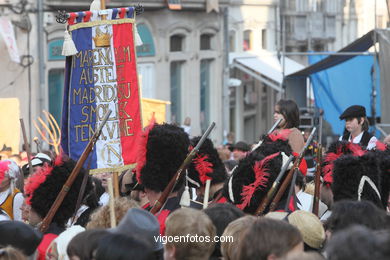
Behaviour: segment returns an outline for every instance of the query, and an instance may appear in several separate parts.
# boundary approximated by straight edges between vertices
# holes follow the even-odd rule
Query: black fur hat
[[[27,181],[25,189],[25,194],[27,198],[27,203],[30,204],[32,209],[42,218],[46,216],[51,207],[71,173],[77,163],[71,159],[68,158],[61,162],[57,159],[55,164],[53,167],[45,166],[31,176]],[[86,171],[82,168],[55,215],[52,221],[61,227],[65,227],[65,224],[74,213],[76,209],[76,205],[83,178],[86,173]],[[85,197],[93,188],[91,181],[89,179],[84,194]]]
[[[225,182],[227,176],[226,169],[215,148],[211,140],[207,138],[200,148],[192,163],[190,165],[188,169],[188,183],[190,187],[198,188],[204,185],[204,177],[211,177],[211,185]],[[191,139],[191,146],[195,147],[199,142],[201,137],[195,137]],[[205,164],[208,164],[210,169],[208,173],[208,170],[202,171],[203,168],[209,168],[207,167],[201,167]],[[207,175],[202,178],[202,174]]]
[[[256,210],[272,185],[280,171],[283,159],[281,153],[277,153],[270,155],[267,157],[259,153],[251,153],[245,158],[241,160],[233,172],[232,175],[224,186],[223,193],[225,198],[232,203],[245,212],[250,214],[254,214]]]
[[[163,123],[165,124],[152,124],[145,132],[143,136],[143,141],[140,145],[139,155],[137,161],[137,180],[146,188],[158,192],[162,192],[185,159],[190,145],[188,134],[180,127],[170,124]],[[182,177],[179,181],[174,190],[175,192],[181,188],[185,176],[182,173]]]
[[[380,190],[382,201],[383,207],[385,210],[388,204],[387,198],[389,197],[390,191],[390,150],[380,151],[382,150],[377,150],[375,151],[369,151],[369,153],[372,153],[377,158],[379,166],[380,172],[380,180],[381,178],[380,186]]]
[[[373,153],[367,153],[362,156],[344,155],[339,158],[334,162],[332,191],[333,193],[335,202],[345,199],[350,200],[369,200],[378,206],[382,208],[381,193],[381,180],[378,160]]]
[[[360,156],[367,152],[360,146],[361,145],[345,141],[336,141],[331,144],[328,149],[324,157],[321,169],[324,181],[325,184],[330,185],[333,183],[333,174],[334,162],[339,158],[344,155],[350,154],[356,156]]]

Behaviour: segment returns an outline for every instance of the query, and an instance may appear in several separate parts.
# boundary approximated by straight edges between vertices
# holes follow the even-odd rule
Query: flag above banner
[[[113,111],[102,131],[101,135],[91,155],[91,163],[90,168],[92,173],[121,171],[131,167],[135,163],[137,139],[142,128],[139,89],[136,66],[136,60],[134,38],[135,14],[133,6],[128,8],[117,8],[99,11],[92,11],[71,13],[68,21],[70,34],[77,50],[77,54],[67,57],[66,63],[62,125],[62,136],[61,145],[64,151],[74,160],[78,160],[104,115],[109,109]],[[107,20],[101,20],[99,15],[105,15]]]

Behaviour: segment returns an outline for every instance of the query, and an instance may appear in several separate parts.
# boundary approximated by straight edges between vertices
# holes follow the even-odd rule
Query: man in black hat
[[[182,128],[171,124],[157,124],[151,123],[142,134],[142,137],[138,147],[138,154],[137,159],[136,174],[138,182],[143,185],[148,199],[152,207],[156,203],[167,186],[185,159],[189,150],[190,142],[188,135]],[[160,224],[160,231],[163,235],[165,231],[165,220],[169,214],[180,207],[180,198],[178,195],[179,190],[183,187],[185,175],[181,175],[174,188],[170,194],[164,206],[156,216]]]
[[[345,127],[344,134],[339,138],[340,142],[342,140],[350,142],[359,144],[366,149],[369,150],[373,149],[376,146],[377,138],[368,132],[369,123],[366,116],[366,112],[365,107],[358,105],[354,105],[347,108],[340,116],[340,120],[345,120]]]
[[[246,157],[247,154],[250,150],[250,146],[246,143],[242,141],[240,141],[235,144],[229,147],[229,149],[233,154],[233,159],[237,161],[237,162]]]

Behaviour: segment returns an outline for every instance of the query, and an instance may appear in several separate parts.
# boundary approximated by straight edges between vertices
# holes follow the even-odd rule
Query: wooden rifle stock
[[[314,127],[310,135],[307,140],[307,141],[305,145],[301,151],[298,157],[295,161],[292,168],[291,168],[286,177],[275,196],[275,197],[271,203],[269,212],[270,211],[274,211],[288,186],[291,182],[295,169],[298,168],[308,147],[312,141],[314,134],[316,130],[316,127]]]
[[[71,173],[51,207],[47,214],[43,220],[39,230],[43,233],[45,232],[51,223],[52,220],[58,209],[61,205],[64,199],[78,175],[84,163],[88,157],[100,135],[103,127],[107,121],[112,111],[108,110],[104,116],[102,122],[97,129],[87,145],[84,150]]]
[[[282,120],[281,118],[277,120],[267,133],[267,135],[271,134],[276,128],[279,125]],[[255,150],[262,144],[263,140],[261,140],[252,148],[251,152],[253,152]]]
[[[197,144],[194,149],[192,149],[183,162],[173,177],[172,177],[170,181],[161,194],[159,198],[154,204],[150,211],[153,215],[160,211],[163,206],[174,189],[181,176],[181,174],[188,166],[192,161],[196,154],[198,153],[199,149],[211,132],[212,130],[215,126],[215,122],[213,122],[208,128],[201,138]]]
[[[273,183],[270,189],[262,200],[260,204],[255,213],[255,215],[257,215],[258,216],[263,214],[274,195],[277,189],[279,188],[280,182],[284,175],[288,167],[294,158],[294,156],[292,155],[290,155],[287,161],[282,167],[276,179]]]
[[[317,150],[317,162],[315,176],[314,182],[315,184],[314,194],[313,201],[312,213],[319,217],[319,211],[320,191],[320,177],[321,173],[322,153],[322,147],[320,143]]]

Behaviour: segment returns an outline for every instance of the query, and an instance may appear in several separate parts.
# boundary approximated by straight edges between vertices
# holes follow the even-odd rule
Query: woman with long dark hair
[[[280,134],[285,135],[288,140],[293,152],[299,153],[304,146],[304,139],[302,134],[298,128],[300,123],[299,116],[299,110],[297,104],[292,100],[285,100],[281,99],[283,100],[279,100],[275,106],[274,115],[274,122],[281,118],[283,120],[279,124],[277,128],[274,132],[276,134]]]

